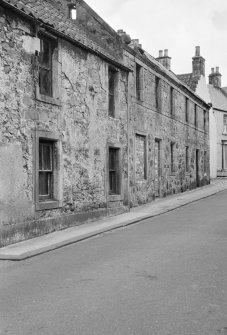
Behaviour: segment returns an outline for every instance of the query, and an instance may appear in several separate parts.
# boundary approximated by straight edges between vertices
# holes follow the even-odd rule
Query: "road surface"
[[[134,335],[204,335],[227,334],[224,329],[227,324],[227,190],[216,195],[173,211],[128,227],[120,229],[20,262],[0,261],[0,334],[15,335]]]

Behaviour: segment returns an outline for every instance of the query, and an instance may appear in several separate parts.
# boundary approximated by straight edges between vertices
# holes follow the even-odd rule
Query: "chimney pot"
[[[196,46],[195,49],[195,55],[196,57],[200,57],[200,46]]]
[[[219,67],[215,67],[217,68],[211,68],[211,74],[209,76],[209,84],[214,86],[215,87],[221,88],[221,78],[222,76],[219,71]]]
[[[168,49],[164,49],[164,57],[168,57]]]
[[[159,57],[163,57],[163,50],[159,50]]]

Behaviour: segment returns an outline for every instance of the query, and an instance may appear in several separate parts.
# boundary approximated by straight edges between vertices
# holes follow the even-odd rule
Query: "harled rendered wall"
[[[127,75],[124,71],[118,70],[119,88],[119,95],[118,118],[110,118],[108,114],[108,63],[97,56],[81,49],[63,40],[58,39],[54,63],[54,89],[57,95],[51,103],[38,98],[36,94],[37,84],[37,61],[34,50],[38,50],[40,41],[35,35],[30,23],[0,6],[0,188],[0,246],[18,241],[89,220],[124,211],[128,205],[127,192]],[[37,188],[36,181],[37,169],[35,165],[37,154],[37,147],[35,143],[37,134],[56,137],[58,141],[58,181],[56,186],[59,204],[58,208],[42,210],[37,210]],[[109,197],[107,186],[108,182],[107,159],[108,143],[117,144],[121,148],[122,186],[121,197],[116,200]]]

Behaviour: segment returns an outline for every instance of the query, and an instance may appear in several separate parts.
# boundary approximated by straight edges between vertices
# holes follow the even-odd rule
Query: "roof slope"
[[[75,41],[82,46],[96,53],[100,54],[116,63],[120,64],[124,66],[122,60],[118,56],[115,51],[110,48],[103,46],[101,41],[97,41],[89,34],[83,30],[73,21],[64,14],[57,6],[53,5],[49,2],[44,0],[0,0],[0,4],[7,4],[14,9],[19,11],[44,24],[51,29],[51,28],[56,31],[68,38]]]
[[[198,80],[194,78],[193,77],[192,73],[187,73],[189,74],[185,74],[177,75],[178,79],[185,83],[188,87],[190,87],[191,90],[196,91],[197,86],[198,82]]]
[[[182,80],[180,79],[178,75],[177,75],[173,72],[171,70],[167,70],[165,66],[161,64],[161,63],[148,53],[149,52],[144,51],[144,54],[147,59],[151,62],[155,64],[156,67],[160,69],[162,73],[164,73],[170,78],[175,81],[176,84],[180,85],[181,89],[184,88],[185,88],[199,100],[207,105],[207,103],[189,86]]]
[[[222,88],[216,87],[212,85],[208,85],[209,92],[210,94],[211,100],[213,107],[213,108],[218,109],[225,111],[227,111],[227,97],[226,93]]]

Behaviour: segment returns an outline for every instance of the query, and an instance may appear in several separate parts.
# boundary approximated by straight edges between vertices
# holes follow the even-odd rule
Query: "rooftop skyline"
[[[222,86],[227,86],[227,0],[199,0],[164,0],[160,1],[148,0],[141,0],[139,3],[135,0],[102,0],[85,0],[90,7],[98,14],[115,30],[122,29],[134,39],[138,38],[144,49],[157,59],[160,50],[168,49],[171,59],[171,70],[177,74],[188,73],[192,72],[192,58],[195,54],[195,47],[200,45],[201,55],[206,59],[205,68],[205,74],[208,84],[208,76],[211,72],[211,68],[219,67],[222,75]]]

